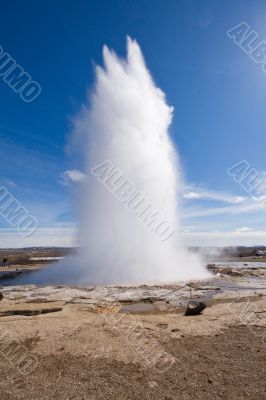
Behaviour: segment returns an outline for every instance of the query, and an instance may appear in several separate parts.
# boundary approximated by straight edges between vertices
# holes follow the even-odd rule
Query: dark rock
[[[32,316],[50,313],[57,312],[59,312],[63,310],[63,307],[55,307],[46,309],[45,308],[41,309],[37,309],[33,310],[29,309],[22,309],[8,310],[0,311],[0,317],[13,316],[15,315]]]
[[[4,297],[2,293],[1,291],[0,293],[0,302]]]
[[[220,270],[221,274],[225,275],[236,276],[240,276],[242,275],[241,271],[237,271],[229,267],[227,267]]]
[[[206,308],[206,304],[203,302],[190,301],[188,304],[187,308],[184,315],[187,316],[200,315],[202,311]]]

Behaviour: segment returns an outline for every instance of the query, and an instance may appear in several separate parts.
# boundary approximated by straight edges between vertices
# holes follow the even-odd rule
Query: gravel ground
[[[40,356],[38,368],[26,378],[20,375],[14,367],[0,356],[1,381],[0,386],[0,400],[44,400],[48,399],[103,400],[111,399],[118,400],[144,400],[148,399],[169,400],[195,400],[199,399],[210,400],[220,399],[231,400],[265,400],[266,383],[265,376],[266,349],[259,338],[265,334],[265,328],[253,328],[253,333],[248,327],[239,326],[227,329],[220,333],[213,336],[171,338],[161,343],[164,349],[175,357],[176,362],[166,373],[162,373],[152,368],[144,369],[141,364],[72,354],[64,351],[63,346],[59,351]],[[31,344],[33,351],[35,345],[34,340]]]

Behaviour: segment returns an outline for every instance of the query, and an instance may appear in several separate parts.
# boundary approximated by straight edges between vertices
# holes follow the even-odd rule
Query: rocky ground
[[[206,302],[207,307],[201,315],[189,317],[183,316],[191,291],[187,284],[155,286],[124,287],[104,286],[83,288],[59,286],[38,287],[33,285],[1,287],[3,298],[0,302],[1,339],[0,364],[1,371],[0,400],[67,399],[83,400],[114,399],[120,400],[159,399],[183,400],[188,399],[264,400],[266,388],[265,378],[266,344],[266,279],[263,267],[256,270],[242,268],[244,273],[234,274],[234,268],[220,265],[213,271],[216,275],[208,281],[193,283],[192,295],[195,300]]]

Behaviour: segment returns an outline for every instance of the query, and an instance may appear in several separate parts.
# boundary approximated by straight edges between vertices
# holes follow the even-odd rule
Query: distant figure
[[[6,267],[7,265],[8,258],[4,258],[2,263],[2,267]]]

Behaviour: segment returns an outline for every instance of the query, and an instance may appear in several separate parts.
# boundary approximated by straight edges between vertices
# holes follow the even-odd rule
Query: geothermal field
[[[52,270],[53,266],[45,264],[15,265],[0,273],[1,292],[3,297],[0,303],[1,331],[1,362],[2,378],[0,388],[1,399],[29,399],[152,399],[265,399],[264,365],[265,361],[266,321],[266,264],[258,257],[245,257],[245,263],[237,257],[232,257],[231,261],[219,260],[208,265],[210,276],[207,280],[151,285],[86,285],[82,286],[64,285],[35,285],[36,270]],[[205,303],[207,307],[200,315],[184,316],[188,304],[190,300]],[[32,284],[24,284],[24,278]]]

